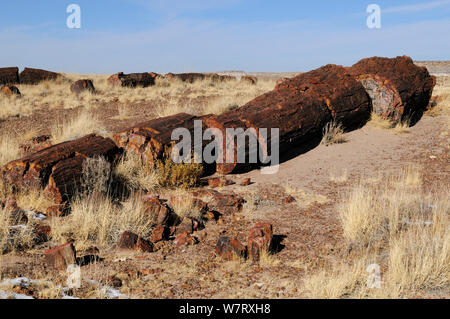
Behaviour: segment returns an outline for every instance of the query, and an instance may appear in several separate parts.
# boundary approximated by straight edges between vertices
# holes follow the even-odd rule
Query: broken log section
[[[16,67],[8,67],[6,68],[0,68],[0,85],[18,84],[19,82],[19,69]]]
[[[373,111],[385,118],[396,122],[412,118],[413,122],[417,120],[428,106],[436,81],[435,77],[430,75],[426,68],[415,65],[412,59],[406,56],[394,58],[388,58],[374,57],[361,60],[350,68],[349,70],[363,85],[372,99],[373,107]]]
[[[83,164],[86,158],[103,157],[110,162],[114,161],[120,150],[111,139],[92,134],[79,139],[55,145],[20,159],[11,162],[5,165],[1,168],[0,172],[4,180],[14,187],[19,188],[45,189],[57,203],[61,203],[70,199],[81,185],[82,169]]]

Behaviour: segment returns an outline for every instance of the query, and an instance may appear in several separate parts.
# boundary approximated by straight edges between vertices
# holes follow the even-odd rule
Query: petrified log
[[[241,77],[241,83],[246,83],[252,85],[256,85],[258,80],[257,77],[253,76],[245,76]]]
[[[362,126],[368,119],[370,115],[371,105],[370,99],[363,86],[342,67],[334,65],[327,65],[316,70],[298,75],[279,84],[277,89],[260,96],[240,108],[206,120],[208,126],[218,128],[226,138],[224,140],[224,148],[222,162],[218,161],[217,166],[217,172],[224,174],[229,174],[237,168],[237,155],[238,149],[236,143],[231,143],[234,137],[226,133],[227,128],[253,129],[253,135],[258,141],[259,147],[268,152],[270,151],[271,140],[270,129],[279,128],[279,152],[285,152],[296,146],[322,134],[324,126],[332,120],[342,123],[345,128],[350,129]],[[241,144],[240,146],[246,148],[246,159],[259,150],[251,150]],[[260,128],[266,128],[268,132],[266,138],[260,134]],[[247,166],[247,163],[239,163],[240,167]],[[249,137],[252,131],[247,131]],[[242,137],[242,133],[237,136]],[[230,158],[235,160],[230,162]]]
[[[153,72],[149,73],[137,73],[125,74],[122,72],[117,73],[111,76],[107,79],[108,83],[115,86],[130,87],[144,87],[153,86],[155,83],[155,78],[159,75]]]
[[[85,159],[103,156],[110,162],[114,161],[119,151],[117,147],[111,139],[92,134],[79,139],[55,145],[18,160],[12,161],[1,168],[0,172],[5,181],[17,188],[35,188],[33,189],[45,188],[52,196],[58,204],[70,199],[81,185],[82,167]]]
[[[93,84],[92,80],[86,79],[82,79],[84,80],[79,80],[71,84],[70,89],[72,93],[79,94],[83,92],[84,91],[88,91],[92,93],[95,93],[95,88]]]
[[[200,73],[183,73],[177,74],[169,73],[165,75],[165,79],[166,78],[170,80],[178,80],[182,82],[190,83],[191,84],[197,81],[201,81],[207,78],[206,74]]]
[[[184,128],[188,130],[193,138],[194,134],[194,121],[206,118],[208,116],[199,117],[183,113],[175,115],[159,118],[142,123],[116,133],[113,138],[118,146],[136,154],[141,155],[143,160],[151,166],[155,164],[157,160],[162,159],[165,151],[177,143],[177,141],[172,141],[172,132],[178,128]],[[194,140],[192,138],[192,144],[195,148]]]
[[[430,75],[426,68],[415,65],[410,57],[402,56],[403,57],[389,58],[374,57],[361,60],[352,67],[350,71],[362,84],[366,89],[372,100],[373,106],[373,111],[385,118],[389,119],[395,122],[399,121],[412,117],[419,117],[428,105],[434,87],[436,83],[434,77]]]
[[[17,84],[19,83],[19,69],[16,67],[8,67],[6,68],[0,68],[0,85]]]
[[[54,80],[56,79],[61,75],[57,73],[44,70],[31,68],[26,68],[20,73],[19,77],[21,85],[22,84],[37,84],[45,80]]]

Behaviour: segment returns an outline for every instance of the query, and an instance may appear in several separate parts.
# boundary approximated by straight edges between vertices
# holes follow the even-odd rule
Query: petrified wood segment
[[[84,91],[88,91],[91,93],[95,93],[95,88],[93,84],[92,80],[86,79],[82,79],[84,80],[79,80],[71,84],[70,89],[72,93],[79,94],[83,92]]]
[[[17,84],[19,83],[19,69],[16,67],[8,67],[6,68],[0,68],[0,85]]]
[[[7,97],[11,97],[13,96],[20,97],[21,95],[20,90],[15,86],[11,85],[7,85],[5,86],[1,86],[0,89],[0,94]]]
[[[44,70],[31,68],[25,68],[19,75],[21,85],[22,84],[37,84],[45,80],[54,80],[60,76],[61,75],[57,73]]]
[[[426,108],[430,100],[435,83],[435,78],[429,74],[426,68],[415,65],[410,57],[403,56],[395,58],[388,58],[374,57],[361,60],[352,67],[350,71],[363,85],[372,99],[373,107],[374,111],[383,117],[395,121],[400,121],[412,116],[419,116]]]
[[[220,75],[212,73],[181,73],[179,74],[169,73],[164,76],[164,78],[171,80],[178,80],[182,82],[190,83],[191,84],[197,81],[208,80],[209,80],[214,83],[217,83],[229,81],[237,81],[236,77],[227,75]]]
[[[82,169],[82,165],[85,159],[101,156],[105,157],[108,161],[112,162],[120,151],[111,139],[92,134],[79,139],[55,145],[37,152],[21,159],[10,162],[1,168],[1,174],[5,181],[18,188],[46,188],[53,196],[58,203],[69,199],[80,185],[80,180]]]
[[[175,115],[159,118],[138,124],[132,127],[117,133],[113,137],[118,146],[136,154],[141,155],[143,160],[150,165],[154,165],[156,160],[162,159],[166,148],[171,146],[177,143],[177,141],[172,141],[172,133],[175,129],[180,128],[186,129],[190,132],[192,137],[194,136],[194,121],[204,119],[208,116],[200,117],[183,113]]]
[[[115,86],[130,87],[144,87],[153,86],[155,83],[155,78],[159,75],[153,72],[147,73],[137,73],[125,74],[122,72],[118,73],[113,75],[108,78],[108,83]]]
[[[269,131],[273,128],[279,128],[279,146],[281,153],[316,136],[320,136],[325,125],[332,120],[340,122],[348,129],[359,127],[367,121],[370,115],[371,102],[363,86],[342,67],[334,65],[328,65],[316,70],[298,75],[279,84],[276,89],[260,96],[240,108],[212,118],[207,120],[208,126],[217,128],[225,134],[225,129],[239,127],[246,129],[253,128],[256,133],[259,145],[270,153],[271,137]],[[228,144],[223,153],[224,159],[223,164],[217,163],[217,171],[222,174],[227,174],[233,172],[237,166],[236,162],[226,162],[227,153],[232,152],[236,154],[237,148],[228,146],[234,144]],[[260,133],[260,128],[266,128],[268,132],[267,138],[263,139]],[[227,136],[227,141],[231,140],[231,137]]]

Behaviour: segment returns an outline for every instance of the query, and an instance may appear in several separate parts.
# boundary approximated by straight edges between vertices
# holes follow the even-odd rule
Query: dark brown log
[[[89,91],[91,93],[95,93],[95,88],[93,84],[92,80],[86,79],[82,80],[79,80],[71,84],[70,89],[72,93],[79,94],[85,91]]]
[[[61,75],[57,73],[39,69],[29,68],[25,68],[19,75],[21,85],[22,84],[37,84],[43,81],[48,80],[54,80],[61,76]]]
[[[253,76],[242,76],[241,78],[241,82],[244,83],[246,83],[252,85],[256,85],[258,81],[257,77]]]
[[[207,75],[200,73],[183,73],[177,74],[169,73],[164,76],[164,77],[170,80],[178,80],[182,82],[191,83],[191,84],[197,81],[201,81],[205,79]]]
[[[435,78],[430,75],[426,68],[415,65],[412,58],[405,56],[394,58],[388,58],[374,57],[361,60],[352,67],[350,71],[363,85],[372,99],[373,107],[373,111],[385,118],[389,119],[395,122],[407,119],[413,117],[413,121],[419,118],[428,105],[435,85]]]
[[[169,80],[178,80],[182,82],[190,83],[191,84],[197,81],[209,80],[213,83],[218,83],[230,81],[237,81],[236,77],[232,76],[224,75],[220,75],[212,73],[179,73],[181,74],[168,73],[163,77]]]
[[[0,68],[0,85],[17,84],[19,83],[19,69],[16,67],[8,67],[6,68]]]
[[[293,78],[279,83],[277,89],[256,98],[240,108],[206,120],[209,127],[216,127],[225,134],[227,128],[233,128],[240,127],[246,129],[253,128],[256,133],[260,147],[270,153],[271,142],[270,129],[279,128],[279,146],[280,152],[284,152],[315,137],[320,136],[325,125],[332,120],[342,123],[345,128],[350,129],[362,126],[368,119],[370,115],[371,105],[370,100],[363,86],[356,80],[342,67],[334,65],[328,65],[310,72],[301,74]],[[224,149],[223,164],[217,164],[217,173],[228,174],[234,171],[237,167],[236,161],[231,163],[226,161],[226,157],[229,152],[236,154],[237,146],[230,149],[227,145]],[[260,128],[267,128],[268,132],[267,140],[261,137]],[[224,135],[229,142],[232,137]],[[249,155],[253,150],[247,150]],[[243,166],[240,162],[239,166]]]
[[[203,119],[207,117],[199,117],[183,113],[175,115],[159,118],[142,123],[116,133],[113,138],[119,147],[123,147],[126,151],[141,155],[144,161],[152,167],[158,160],[162,159],[166,149],[171,147],[178,142],[171,139],[173,131],[178,128],[185,128],[191,133],[192,145],[194,145],[194,121]]]
[[[5,181],[18,188],[32,188],[36,189],[43,188],[50,192],[58,203],[69,199],[80,185],[80,180],[83,162],[87,158],[92,158],[101,156],[105,157],[108,161],[113,162],[118,154],[119,150],[111,139],[92,134],[79,139],[55,145],[18,160],[12,161],[1,168],[0,172]]]
[[[158,77],[158,74],[152,72],[148,73],[139,73],[125,74],[122,72],[113,75],[109,77],[107,81],[112,85],[116,86],[129,87],[144,87],[153,86],[155,83],[155,78]]]

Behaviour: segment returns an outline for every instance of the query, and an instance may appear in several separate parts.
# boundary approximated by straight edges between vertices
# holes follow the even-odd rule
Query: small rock
[[[91,93],[95,93],[95,89],[92,80],[84,79],[83,80],[79,80],[73,83],[70,87],[71,92],[77,94],[79,94],[85,91],[89,91]]]
[[[231,239],[230,237],[220,237],[218,240],[217,244],[215,249],[217,254],[221,257],[226,260],[231,260],[236,257],[245,257],[246,253],[246,247],[241,244],[236,238]]]
[[[294,202],[297,200],[292,196],[290,195],[282,199],[282,203],[285,204],[289,204]]]
[[[240,186],[247,186],[251,184],[251,178],[245,178],[245,179],[241,181]]]
[[[73,243],[66,243],[66,244],[50,249],[45,252],[45,259],[46,263],[52,266],[61,271],[66,270],[69,265],[76,264],[76,251]]]
[[[16,86],[10,85],[6,85],[8,86],[2,86],[0,89],[0,93],[8,97],[17,96],[15,97],[20,97],[21,95],[20,91],[19,90]]]
[[[270,252],[272,245],[273,234],[272,225],[269,223],[256,223],[250,230],[248,241],[248,250],[249,258],[254,261],[259,261],[260,257],[262,251]]]
[[[231,180],[227,179],[223,177],[218,177],[214,178],[208,179],[208,186],[212,188],[223,187],[235,184],[235,182]]]
[[[150,237],[150,241],[153,243],[158,243],[156,242],[162,241],[167,238],[168,228],[162,225],[157,225],[153,230]]]
[[[198,240],[194,237],[189,234],[190,233],[185,232],[176,236],[175,240],[174,241],[174,245],[177,247],[192,245],[194,245],[198,243]]]

